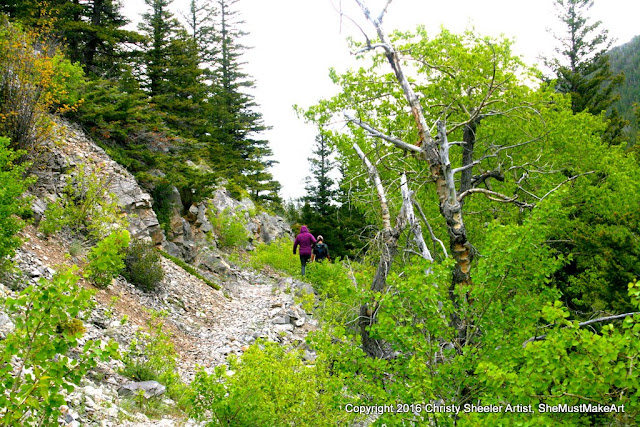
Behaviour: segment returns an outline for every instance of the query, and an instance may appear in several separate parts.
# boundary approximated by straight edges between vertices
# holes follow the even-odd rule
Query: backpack
[[[327,253],[328,253],[326,244],[322,243],[316,245],[315,250],[316,258],[321,259],[327,257]]]

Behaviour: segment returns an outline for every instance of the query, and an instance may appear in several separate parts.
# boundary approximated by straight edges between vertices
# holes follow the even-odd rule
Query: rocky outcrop
[[[250,199],[246,198],[239,201],[231,198],[227,190],[223,188],[219,188],[214,194],[211,200],[211,206],[216,214],[221,214],[227,212],[243,216],[246,223],[246,228],[250,236],[250,243],[270,243],[281,238],[293,239],[293,234],[290,227],[282,217],[270,215],[265,212],[256,213],[257,209],[255,205]]]
[[[262,212],[256,214],[257,209],[255,205],[250,199],[246,198],[239,201],[232,198],[225,188],[218,188],[210,199],[192,205],[183,216],[179,209],[174,209],[170,222],[166,240],[163,244],[164,249],[172,255],[180,258],[206,271],[225,275],[228,271],[228,266],[220,262],[220,256],[215,252],[217,238],[214,227],[210,220],[211,215],[232,215],[244,222],[249,237],[245,249],[252,249],[256,243],[270,243],[281,238],[293,238],[290,227],[283,218]],[[176,189],[173,193],[172,205],[181,207],[182,203]]]
[[[115,195],[118,204],[128,219],[130,233],[135,238],[149,240],[158,245],[165,239],[156,216],[152,208],[152,197],[140,187],[132,175],[108,156],[103,149],[99,147],[78,127],[58,118],[53,136],[47,144],[47,150],[39,160],[38,166],[33,172],[38,179],[34,189],[35,198],[32,206],[36,222],[41,218],[49,202],[61,196],[69,175],[73,172],[76,167],[83,165],[91,172],[106,178],[108,190]]]

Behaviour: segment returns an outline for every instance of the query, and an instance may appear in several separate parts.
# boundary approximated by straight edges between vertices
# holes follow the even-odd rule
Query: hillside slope
[[[86,332],[80,344],[89,340],[116,341],[124,354],[140,338],[143,331],[153,336],[153,328],[161,323],[160,332],[169,336],[176,355],[176,368],[183,382],[190,383],[200,366],[208,371],[225,362],[228,356],[241,354],[258,338],[280,343],[301,345],[307,332],[317,324],[292,299],[297,288],[312,291],[308,285],[270,273],[245,270],[227,261],[226,253],[216,247],[217,238],[207,219],[206,207],[221,211],[231,209],[249,217],[246,226],[253,243],[288,235],[283,220],[263,213],[250,215],[245,203],[228,198],[223,190],[216,192],[215,199],[196,206],[184,217],[178,209],[173,214],[173,221],[181,232],[171,232],[168,240],[161,228],[151,205],[151,198],[129,173],[114,162],[79,129],[64,122],[58,122],[57,131],[41,168],[37,169],[38,181],[33,190],[35,223],[42,220],[48,204],[61,197],[68,178],[81,167],[104,178],[117,199],[123,215],[129,219],[129,231],[133,239],[150,241],[178,255],[189,254],[193,269],[209,279],[206,283],[169,259],[160,259],[164,277],[154,292],[143,292],[120,275],[105,289],[95,288],[88,280],[80,279],[80,286],[94,291],[95,307],[84,323]],[[67,405],[61,409],[62,423],[72,425],[193,425],[178,411],[161,421],[151,421],[128,399],[118,395],[119,388],[136,381],[124,375],[125,364],[118,359],[99,363],[78,389],[66,397]],[[33,224],[20,233],[24,243],[13,258],[18,271],[0,280],[0,297],[14,296],[29,285],[39,286],[40,279],[50,280],[56,272],[77,263],[81,268],[87,263],[84,254],[72,249],[79,241],[67,233],[59,233],[46,237]],[[0,337],[11,333],[14,327],[12,320],[0,312]],[[170,414],[177,403],[165,398],[163,402]]]
[[[640,103],[640,36],[636,36],[629,42],[614,48],[609,52],[611,67],[614,73],[624,72],[625,76],[625,81],[618,90],[621,99],[615,103],[615,106],[624,118],[630,121],[634,136],[638,130],[638,124],[634,117],[633,103]]]

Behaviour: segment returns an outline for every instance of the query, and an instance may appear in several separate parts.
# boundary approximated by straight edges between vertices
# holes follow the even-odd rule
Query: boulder
[[[139,391],[143,391],[143,394],[146,399],[163,394],[166,390],[165,386],[156,381],[145,381],[139,382],[129,383],[125,384],[118,389],[118,395],[125,396],[138,395]]]
[[[16,329],[14,324],[6,313],[0,312],[0,340],[4,340],[11,333]]]

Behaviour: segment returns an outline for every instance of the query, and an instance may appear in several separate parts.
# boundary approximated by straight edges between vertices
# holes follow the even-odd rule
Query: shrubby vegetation
[[[107,236],[111,230],[121,228],[126,225],[126,218],[122,216],[115,196],[109,190],[107,183],[108,178],[98,170],[92,171],[84,165],[80,165],[69,175],[61,197],[47,206],[44,217],[39,226],[41,231],[46,235],[52,235],[66,228],[73,234],[86,236],[90,241],[94,242]]]
[[[16,248],[20,246],[21,241],[16,235],[23,227],[24,223],[19,217],[28,207],[27,205],[28,199],[23,198],[23,194],[31,183],[33,183],[33,179],[26,178],[26,171],[27,165],[16,163],[24,152],[19,151],[15,152],[9,148],[9,139],[0,137],[0,183],[2,183],[2,189],[0,192],[0,270],[2,270],[8,259],[13,255]]]
[[[316,360],[312,366],[303,360],[301,351],[285,348],[273,342],[258,342],[250,347],[240,358],[230,357],[228,368],[223,365],[216,367],[214,373],[208,374],[203,370],[199,371],[191,385],[193,389],[193,397],[191,398],[192,414],[200,418],[210,419],[207,425],[230,425],[239,426],[268,425],[331,426],[350,422],[356,419],[355,414],[345,412],[342,406],[349,397],[340,376],[331,374],[327,360]]]
[[[145,291],[153,291],[164,277],[164,272],[160,261],[161,256],[152,243],[139,240],[131,243],[127,249],[124,259],[125,267],[123,275],[129,282]]]
[[[10,138],[13,147],[27,149],[29,157],[34,158],[42,151],[41,143],[51,130],[52,122],[48,116],[50,112],[64,113],[74,111],[80,103],[78,88],[84,76],[81,67],[68,61],[50,40],[46,23],[38,29],[28,28],[9,22],[5,16],[0,16],[0,134]]]
[[[179,401],[186,398],[187,387],[183,384],[177,371],[177,363],[178,355],[171,340],[171,333],[166,331],[163,317],[167,314],[152,311],[146,325],[148,332],[138,331],[136,337],[131,343],[129,348],[123,355],[124,367],[121,374],[138,381],[156,380],[167,387],[167,393],[170,398]]]
[[[13,318],[16,329],[0,342],[0,390],[0,425],[54,425],[59,415],[59,407],[65,403],[62,391],[70,392],[99,360],[105,360],[116,355],[117,346],[114,342],[104,345],[98,341],[88,341],[81,346],[77,346],[84,331],[81,320],[92,308],[91,292],[76,285],[78,278],[72,270],[58,272],[51,281],[41,280],[38,286],[29,286],[15,297],[9,297],[2,301],[2,309]]]
[[[245,212],[241,210],[234,211],[228,208],[219,213],[215,213],[215,209],[210,205],[208,210],[209,214],[209,220],[214,228],[214,232],[219,238],[220,246],[224,248],[236,248],[247,244],[249,236],[246,227],[247,221],[244,216]]]
[[[96,246],[92,248],[87,257],[88,261],[86,268],[86,277],[98,287],[105,288],[111,284],[113,279],[121,273],[125,267],[125,263],[124,259],[126,250],[129,245],[130,237],[128,230],[119,230],[112,233],[104,239],[98,242]]]

